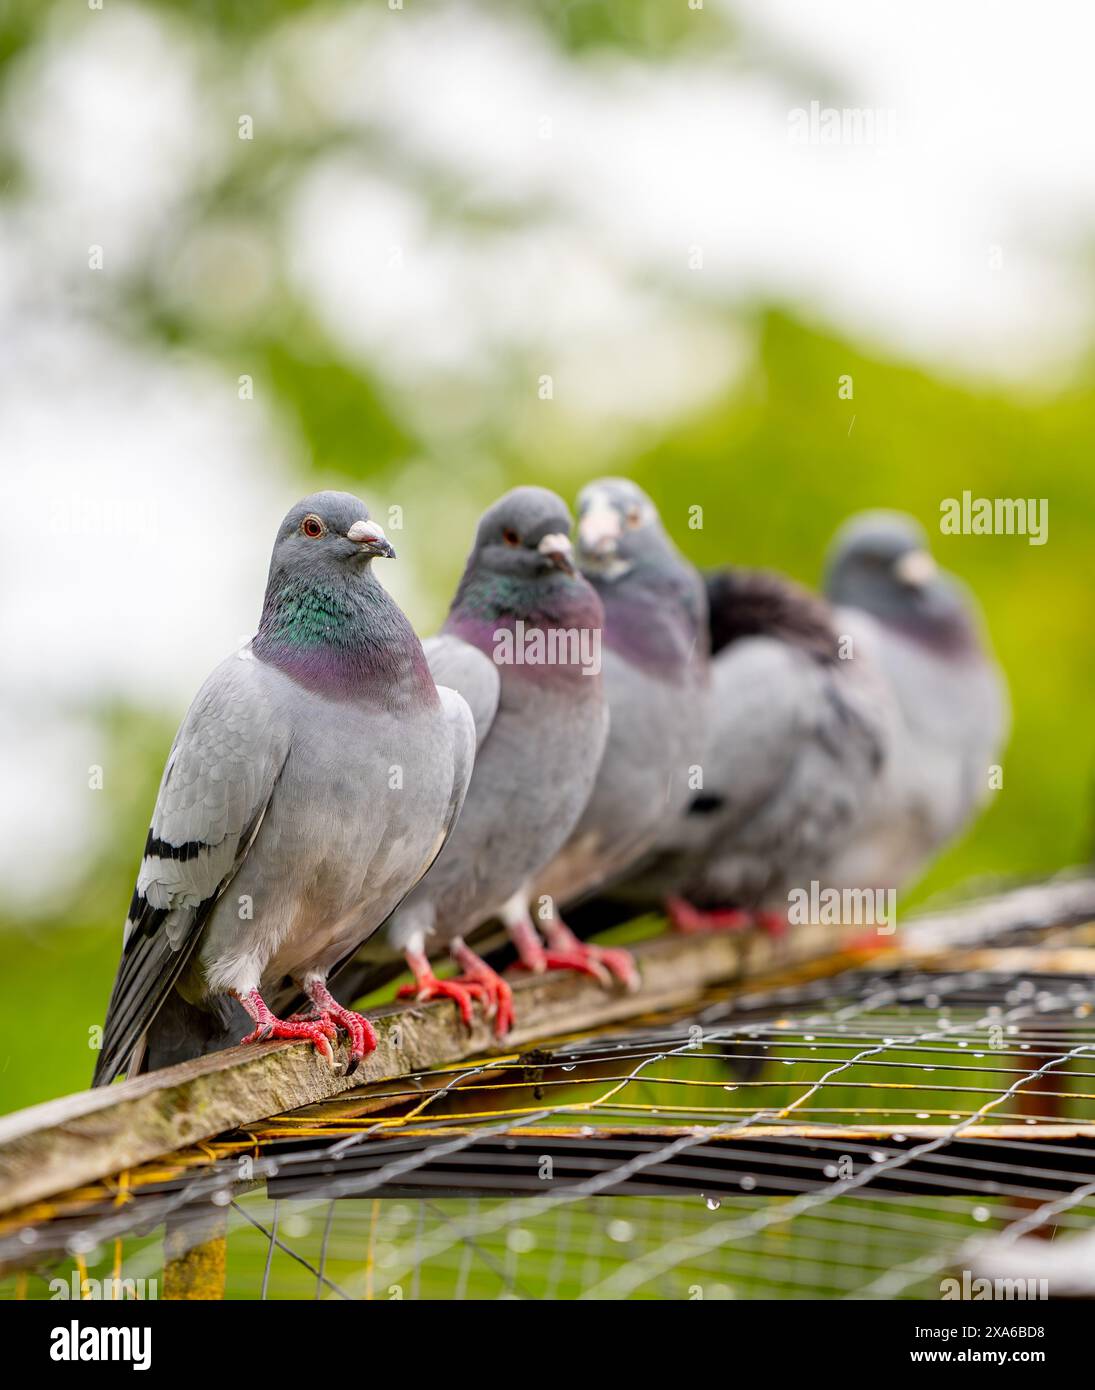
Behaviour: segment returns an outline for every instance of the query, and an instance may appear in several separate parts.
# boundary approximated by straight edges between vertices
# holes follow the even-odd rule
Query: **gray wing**
[[[768,639],[743,642],[727,659],[717,679],[720,712],[713,792],[724,804],[714,808],[715,831],[703,875],[717,894],[741,895],[750,906],[772,888],[782,891],[788,873],[811,879],[840,843],[854,831],[885,758],[884,726],[860,667],[846,662],[820,662],[807,652]]]
[[[422,873],[378,929],[356,950],[349,955],[330,972],[329,982],[337,979],[336,996],[341,1002],[349,1003],[378,988],[402,972],[404,965],[402,953],[390,945],[387,927],[414,888],[425,876],[444,848],[459,817],[473,772],[477,747],[477,725],[468,702],[459,692],[439,683],[438,691],[451,733],[454,759],[454,775],[448,810],[436,851]]]
[[[193,952],[210,911],[246,855],[258,830],[290,748],[289,729],[264,692],[259,663],[236,655],[221,664],[206,681],[187,714],[173,744],[162,780],[126,925],[122,957],[109,1004],[93,1085],[108,1084],[129,1062]]]
[[[698,899],[752,906],[789,871],[809,878],[837,842],[851,832],[882,764],[885,748],[881,723],[875,718],[869,693],[843,663],[822,663],[801,649],[771,638],[748,638],[729,647],[713,664],[713,719],[707,754],[703,762],[704,782],[684,816],[670,828],[648,873]]]
[[[956,660],[916,644],[858,611],[840,609],[837,618],[867,658],[883,672],[895,698],[898,715],[894,749],[882,798],[862,845],[863,854],[841,863],[839,870],[878,881],[903,882],[920,872],[928,859],[964,828],[979,806],[990,794],[988,768],[999,759],[1009,723],[1006,685],[986,645],[983,656]]]
[[[448,810],[443,829],[443,837],[437,851],[438,855],[452,831],[464,802],[473,771],[479,736],[474,714],[467,700],[458,691],[438,683],[438,690],[452,736],[454,763],[453,783]]]
[[[481,747],[495,717],[500,697],[500,676],[497,666],[479,649],[453,635],[444,634],[425,640],[423,646],[433,679],[439,687],[449,687],[459,693],[467,703],[474,721],[477,748]]]
[[[455,825],[464,802],[473,771],[477,747],[477,731],[471,708],[460,693],[446,686],[437,685],[438,692],[449,729],[453,754],[453,780],[446,814],[434,853],[426,866],[385,921],[390,920],[417,883],[421,881],[442,851]],[[378,938],[382,935],[383,922],[375,934]]]

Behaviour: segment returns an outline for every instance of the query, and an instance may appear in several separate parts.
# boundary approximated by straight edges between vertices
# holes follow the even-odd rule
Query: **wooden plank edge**
[[[106,1087],[67,1096],[0,1118],[0,1212],[21,1207],[235,1129],[330,1098],[357,1087],[503,1050],[478,1010],[470,1030],[463,1027],[451,1001],[419,1006],[393,1006],[369,1012],[378,1034],[378,1047],[351,1078],[344,1075],[345,1044],[333,1070],[305,1043],[274,1042],[234,1048]],[[547,1037],[577,1032],[685,1004],[709,986],[810,962],[833,974],[854,958],[836,953],[840,929],[818,928],[776,941],[765,935],[722,933],[692,936],[662,935],[634,947],[643,984],[636,993],[604,991],[594,980],[558,972],[514,981],[517,1023],[504,1045],[506,1055]]]
[[[477,1013],[471,1030],[462,1027],[451,1002],[371,1010],[379,1045],[353,1078],[343,1075],[344,1050],[332,1071],[307,1044],[278,1042],[232,1049],[97,1090],[79,1092],[0,1118],[0,1212],[12,1210],[274,1115],[327,1100],[360,1086],[500,1051],[489,1025]],[[735,980],[752,981],[776,971],[811,963],[820,975],[832,975],[851,964],[873,960],[883,968],[932,957],[959,945],[972,946],[1013,927],[1095,919],[1095,878],[1067,876],[915,919],[894,938],[881,937],[869,944],[857,933],[858,951],[842,950],[850,936],[839,927],[821,926],[798,930],[779,942],[763,934],[662,935],[634,947],[643,983],[636,994],[606,993],[593,981],[563,973],[514,981],[517,1025],[505,1042],[506,1052],[552,1037],[608,1025],[689,1002],[707,987]]]

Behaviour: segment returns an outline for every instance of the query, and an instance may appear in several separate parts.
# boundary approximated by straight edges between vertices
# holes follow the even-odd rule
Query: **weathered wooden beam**
[[[94,1181],[237,1128],[330,1099],[354,1088],[498,1051],[490,1026],[477,1012],[472,1028],[465,1030],[451,1002],[371,1011],[380,1045],[352,1079],[322,1062],[307,1044],[277,1042],[226,1051],[104,1088],[58,1099],[0,1119],[0,1211],[8,1211]],[[505,1044],[508,1055],[534,1042],[588,1030],[687,1004],[707,987],[734,980],[751,981],[793,968],[827,976],[876,955],[883,966],[948,958],[955,947],[973,948],[1013,929],[1095,919],[1095,878],[1060,879],[908,922],[894,938],[876,938],[873,950],[840,953],[841,928],[816,926],[800,929],[778,943],[764,934],[663,935],[636,947],[643,987],[634,994],[604,991],[592,980],[564,973],[515,981],[517,1024]]]
[[[61,1098],[0,1119],[0,1212],[22,1206],[283,1112],[316,1103],[367,1083],[389,1079],[499,1050],[490,1025],[477,1010],[472,1028],[464,1028],[453,1004],[446,1001],[423,1006],[389,1007],[370,1013],[378,1034],[378,1046],[353,1077],[345,1076],[341,1063],[332,1070],[308,1044],[277,1042],[239,1047],[102,1088]],[[505,1041],[506,1053],[551,1036],[579,1032],[687,1003],[707,987],[815,959],[826,974],[848,965],[849,957],[833,953],[839,930],[815,928],[777,942],[764,935],[725,933],[696,936],[666,935],[641,943],[635,950],[643,984],[637,992],[607,991],[586,977],[557,973],[515,980],[516,1027]]]

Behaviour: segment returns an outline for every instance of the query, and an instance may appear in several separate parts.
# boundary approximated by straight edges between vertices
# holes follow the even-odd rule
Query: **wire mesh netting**
[[[1080,967],[1072,973],[945,968],[847,969],[832,977],[710,992],[688,1008],[583,1037],[556,1039],[520,1055],[489,1057],[360,1088],[24,1211],[0,1229],[6,1296],[45,1297],[62,1288],[92,1296],[158,1296],[164,1272],[164,1229],[172,1250],[215,1248],[226,1231],[226,1296],[280,1298],[940,1298],[941,1284],[977,1249],[1050,1248],[1090,1231],[1095,1223],[1095,978]]]

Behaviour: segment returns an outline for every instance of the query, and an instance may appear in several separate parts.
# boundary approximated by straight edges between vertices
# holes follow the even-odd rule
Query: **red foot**
[[[672,930],[687,934],[723,930],[735,931],[744,929],[754,924],[754,915],[737,909],[706,911],[697,908],[682,898],[671,898],[666,901],[667,913]]]
[[[548,969],[563,970],[570,970],[593,977],[604,987],[610,987],[613,981],[612,977],[615,972],[600,956],[593,953],[596,948],[583,946],[571,951],[557,951],[549,948],[545,953],[545,961]],[[617,974],[617,978],[626,983],[628,977],[626,971]]]
[[[256,1024],[255,1029],[241,1041],[245,1044],[265,1041],[276,1038],[311,1041],[317,1050],[331,1066],[335,1063],[331,1042],[337,1035],[333,1025],[325,1020],[306,1020],[299,1018],[280,1020],[272,1013],[257,990],[236,996]]]
[[[621,948],[602,947],[589,944],[580,944],[576,950],[585,958],[606,968],[615,979],[629,991],[637,991],[642,983],[632,953]]]
[[[611,986],[611,977],[606,969],[599,963],[579,952],[570,952],[546,950],[533,961],[520,960],[515,967],[541,974],[549,970],[570,970],[587,975],[597,980],[603,987]]]
[[[428,960],[420,951],[408,951],[407,963],[414,972],[414,984],[406,984],[396,992],[396,999],[414,999],[420,1004],[426,1004],[433,999],[453,999],[466,1026],[470,1030],[472,1017],[471,1009],[472,999],[479,999],[484,1005],[488,1004],[488,992],[482,980],[473,980],[464,975],[452,980],[439,980]]]
[[[342,1028],[350,1038],[350,1052],[345,1075],[352,1075],[357,1069],[364,1056],[374,1051],[377,1046],[377,1036],[373,1027],[366,1017],[339,1004],[321,982],[313,982],[307,987],[309,996],[317,1008],[317,1022],[323,1021],[333,1029]],[[333,1031],[331,1037],[338,1036]]]
[[[458,938],[452,945],[452,954],[464,972],[459,978],[465,986],[469,983],[477,983],[486,991],[487,1015],[494,1018],[496,1036],[502,1039],[512,1028],[515,1021],[515,1013],[512,990],[506,981]]]
[[[596,979],[604,987],[610,987],[614,979],[631,991],[638,990],[640,983],[640,977],[631,952],[618,948],[601,947],[581,942],[564,923],[557,921],[545,925],[543,929],[548,941],[548,948],[529,949],[527,942],[519,967],[537,972],[548,969],[572,970]]]
[[[397,998],[413,998],[420,1003],[444,997],[456,1001],[464,1025],[470,1028],[473,1022],[473,1001],[479,1001],[488,1015],[496,1020],[496,1031],[500,1037],[512,1027],[514,1016],[512,994],[505,982],[458,938],[452,945],[452,954],[465,972],[455,978],[437,979],[426,956],[419,950],[407,950],[407,961],[415,977],[415,984],[401,987],[397,992]]]
[[[332,1020],[328,1019],[325,1014],[314,1011],[292,1015],[283,1022],[290,1024],[307,1023],[319,1027],[329,1040],[333,1042],[337,1041],[337,1028]]]
[[[419,1002],[428,1002],[435,999],[450,998],[457,1003],[463,1023],[470,1028],[473,1023],[472,999],[477,999],[487,1004],[488,992],[481,982],[465,977],[438,979],[430,970],[429,976],[417,975],[415,984],[402,986],[397,992],[396,998],[412,998]]]

